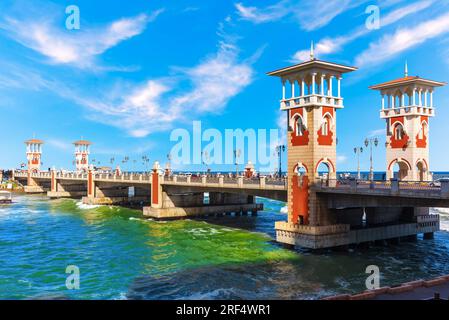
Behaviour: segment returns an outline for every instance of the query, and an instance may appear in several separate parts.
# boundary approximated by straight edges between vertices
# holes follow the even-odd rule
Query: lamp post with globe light
[[[373,163],[373,158],[372,154],[373,146],[377,147],[379,142],[377,138],[377,137],[375,138],[366,138],[365,141],[365,146],[368,147],[369,145],[370,149],[370,167],[369,180],[372,181],[374,180]]]
[[[361,147],[355,147],[354,150],[354,152],[357,156],[357,179],[359,180],[361,179],[360,166],[360,154],[363,153],[363,148]]]

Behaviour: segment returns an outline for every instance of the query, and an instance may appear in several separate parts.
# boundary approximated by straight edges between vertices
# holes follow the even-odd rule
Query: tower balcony
[[[343,98],[323,95],[318,95],[308,95],[296,97],[285,99],[280,100],[280,104],[281,110],[287,110],[293,108],[299,107],[316,106],[327,106],[335,108],[343,108]]]
[[[427,116],[431,117],[435,116],[435,108],[433,107],[413,105],[409,105],[411,106],[407,106],[392,108],[385,108],[380,110],[380,117],[383,119],[400,116]]]

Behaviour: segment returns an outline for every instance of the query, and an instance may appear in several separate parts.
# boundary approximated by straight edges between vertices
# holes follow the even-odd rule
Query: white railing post
[[[191,183],[191,176],[187,176],[187,177],[186,181],[188,185],[189,184]]]
[[[177,175],[173,175],[173,182],[176,183],[177,181],[178,176]]]
[[[243,187],[243,178],[242,176],[238,176],[237,181],[238,188],[239,187]]]
[[[207,177],[208,176],[204,175],[201,177],[201,181],[203,185],[204,183],[204,186],[207,182]]]
[[[259,180],[259,184],[261,189],[265,188],[266,184],[266,177],[264,176],[260,176]]]
[[[220,186],[224,186],[224,177],[225,176],[221,175],[219,177],[219,184]]]

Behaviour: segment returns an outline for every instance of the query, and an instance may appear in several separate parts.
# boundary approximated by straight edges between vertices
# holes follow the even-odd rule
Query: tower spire
[[[311,43],[310,54],[310,59],[313,60],[315,59],[314,54],[314,43],[312,39]]]
[[[405,77],[408,77],[408,63],[406,59],[405,63],[405,67],[404,71]]]

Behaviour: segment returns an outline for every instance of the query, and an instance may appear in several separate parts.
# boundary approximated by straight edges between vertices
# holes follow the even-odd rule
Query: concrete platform
[[[48,190],[47,195],[49,198],[77,198],[81,199],[87,193],[84,191],[73,191],[69,192],[65,191],[49,191]]]
[[[48,191],[49,190],[41,186],[25,186],[24,188],[24,192],[30,194],[39,194],[44,193]]]
[[[172,219],[190,217],[221,213],[234,212],[244,212],[242,213],[251,212],[255,212],[263,210],[263,204],[237,204],[235,205],[220,205],[212,206],[190,207],[184,207],[160,208],[144,207],[143,212],[144,216],[145,216],[157,219]]]
[[[95,198],[91,197],[82,197],[82,202],[83,204],[94,205],[112,205],[129,204],[133,204],[148,203],[149,201],[149,197],[135,197],[131,198],[127,197],[99,197]]]
[[[358,244],[372,241],[392,239],[420,234],[430,234],[439,230],[439,221],[436,217],[433,221],[430,216],[427,223],[407,223],[382,226],[375,226],[368,228],[350,230],[350,226],[345,224],[341,224],[325,226],[312,226],[296,225],[285,222],[276,222],[275,226],[276,232],[276,241],[286,244],[313,249],[329,248],[352,244]]]

